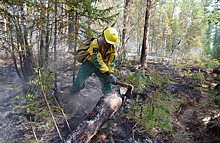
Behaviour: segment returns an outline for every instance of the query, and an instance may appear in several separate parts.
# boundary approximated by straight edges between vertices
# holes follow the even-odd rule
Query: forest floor
[[[181,67],[181,70],[176,69],[174,64],[168,61],[161,60],[149,59],[148,65],[148,69],[143,69],[134,61],[123,66],[116,66],[117,72],[116,74],[120,80],[127,81],[123,78],[123,75],[128,75],[129,72],[136,73],[143,71],[144,75],[148,77],[152,72],[156,72],[161,76],[169,72],[172,77],[172,82],[163,83],[163,85],[160,85],[164,91],[169,92],[172,96],[182,100],[176,106],[172,113],[169,113],[172,118],[172,130],[165,131],[157,130],[152,133],[143,130],[139,124],[137,119],[132,118],[128,113],[133,114],[133,111],[130,110],[133,103],[136,103],[144,105],[147,98],[151,98],[150,96],[152,92],[155,93],[155,88],[146,81],[144,82],[145,88],[144,90],[140,88],[135,89],[132,98],[128,100],[118,112],[105,123],[97,134],[92,140],[91,143],[103,142],[118,143],[141,142],[146,143],[171,142],[183,142],[192,143],[196,142],[211,143],[220,142],[220,120],[219,96],[220,91],[216,95],[209,93],[219,80],[216,80],[216,75],[212,74],[212,69],[207,70],[200,69],[204,76],[204,79],[201,83],[199,79],[194,80],[186,76],[184,73],[195,71],[200,72],[199,68],[193,64],[189,66]],[[5,59],[4,55],[0,57],[0,143],[17,142],[35,142],[36,138],[43,143],[57,143],[61,142],[58,134],[54,126],[51,127],[45,132],[47,125],[43,127],[37,125],[33,126],[33,122],[26,122],[17,108],[12,104],[12,100],[17,96],[24,94],[25,85],[18,77],[14,69],[13,62],[10,58]],[[70,95],[68,89],[72,84],[72,73],[73,57],[67,54],[61,55],[59,60],[58,81],[58,95],[63,99],[58,101],[68,118],[71,130],[75,130],[81,121],[82,122],[91,111],[100,97],[102,97],[101,87],[97,76],[93,74],[86,82],[85,88],[75,95]],[[57,121],[61,134],[64,140],[71,132],[68,128],[64,119],[59,117]],[[118,93],[120,86],[118,85],[113,85],[113,91]],[[80,65],[78,64],[76,68],[79,69]],[[138,95],[140,99],[136,99]]]

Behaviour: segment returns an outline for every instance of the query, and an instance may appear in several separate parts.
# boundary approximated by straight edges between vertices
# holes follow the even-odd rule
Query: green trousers
[[[92,75],[92,73],[95,73],[99,78],[102,88],[102,92],[103,94],[107,94],[112,92],[112,84],[108,82],[107,81],[107,77],[108,79],[107,75],[104,74],[99,71],[99,69],[94,66],[94,65],[87,61],[83,62],[79,71],[78,74],[76,81],[75,81],[70,89],[71,93],[75,94],[81,92],[79,91],[85,87],[85,82],[88,78],[88,77]]]

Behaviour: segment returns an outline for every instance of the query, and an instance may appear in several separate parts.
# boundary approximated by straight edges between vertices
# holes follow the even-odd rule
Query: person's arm
[[[117,79],[113,74],[115,66],[115,56],[116,58],[115,51],[115,47],[113,46],[111,50],[111,55],[108,60],[107,66],[109,69],[108,78],[108,82],[109,82],[116,85],[117,83]]]
[[[110,55],[107,65],[108,69],[109,67],[109,72],[112,73],[114,72],[115,64],[115,60],[116,56],[115,51],[115,47],[113,47],[111,51],[111,57]]]

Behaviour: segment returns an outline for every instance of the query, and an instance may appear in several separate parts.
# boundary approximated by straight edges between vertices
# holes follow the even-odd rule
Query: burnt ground
[[[135,124],[138,122],[127,116],[122,116],[124,112],[129,112],[129,108],[132,102],[136,102],[136,98],[137,94],[141,95],[142,100],[140,101],[144,102],[144,99],[148,98],[146,92],[139,91],[135,91],[131,99],[127,101],[125,105],[112,117],[104,124],[96,136],[92,140],[91,142],[114,142],[118,143],[137,142],[151,142],[155,143],[160,142],[184,142],[191,143],[196,142],[211,143],[220,142],[220,124],[219,119],[220,113],[219,106],[212,106],[214,101],[219,102],[216,97],[212,97],[208,96],[216,81],[216,75],[214,75],[210,72],[203,71],[206,80],[202,84],[193,82],[193,80],[187,77],[181,72],[174,68],[170,62],[149,60],[148,68],[144,70],[147,77],[149,72],[156,71],[162,75],[168,72],[173,76],[172,81],[178,84],[164,84],[163,89],[175,95],[184,100],[178,106],[173,114],[175,131],[171,132],[159,132],[153,135],[145,132],[140,132],[140,126]],[[18,109],[13,106],[10,102],[17,96],[22,96],[25,92],[25,85],[18,77],[15,72],[11,59],[5,59],[1,56],[0,63],[0,100],[0,142],[31,142],[35,141],[34,132],[40,143],[41,142],[46,142],[57,143],[61,141],[55,128],[53,126],[45,133],[46,125],[42,127],[37,124],[33,126],[31,121],[25,122]],[[59,103],[68,117],[68,121],[72,130],[76,129],[80,122],[84,120],[89,112],[92,110],[96,103],[102,95],[98,77],[92,75],[86,82],[85,88],[78,95],[70,95],[68,89],[72,83],[72,71],[71,66],[73,63],[72,57],[68,55],[61,55],[60,58],[58,78],[58,89]],[[130,66],[116,67],[122,69],[118,73],[118,77],[129,72],[134,72],[138,70],[143,70],[134,61]],[[61,134],[64,139],[71,133],[62,117],[58,117],[57,121]],[[146,91],[149,92],[156,90],[146,83]],[[182,68],[182,71],[194,70],[198,70],[198,68],[192,67]],[[113,85],[113,91],[118,93],[120,86]],[[81,65],[77,65],[78,70]],[[201,90],[197,90],[199,86]]]

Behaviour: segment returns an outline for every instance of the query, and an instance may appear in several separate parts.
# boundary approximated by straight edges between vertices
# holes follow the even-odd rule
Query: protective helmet
[[[116,44],[118,36],[118,33],[116,29],[111,27],[107,28],[104,32],[104,36],[106,40],[107,43],[114,45]]]

